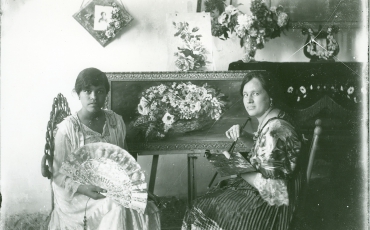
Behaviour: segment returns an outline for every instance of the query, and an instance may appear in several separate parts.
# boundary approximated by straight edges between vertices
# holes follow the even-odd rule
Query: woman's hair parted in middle
[[[278,103],[278,105],[281,101],[281,94],[279,85],[276,80],[276,78],[271,72],[265,71],[253,71],[246,74],[242,82],[240,90],[240,93],[243,97],[243,92],[245,84],[247,84],[251,79],[255,78],[259,80],[263,88],[267,93],[272,100],[273,100],[274,104]]]
[[[109,82],[107,77],[105,73],[96,68],[86,68],[79,73],[76,80],[75,85],[74,91],[78,94],[83,90],[88,88],[88,87],[92,85],[95,86],[103,85],[106,90],[107,94],[109,92],[110,88]]]

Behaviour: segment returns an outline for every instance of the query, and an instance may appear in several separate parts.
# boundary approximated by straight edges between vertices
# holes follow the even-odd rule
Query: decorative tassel
[[[90,199],[91,198],[89,198],[86,203],[85,209],[85,213],[83,221],[84,225],[84,230],[87,230],[87,222],[86,213],[87,205]]]

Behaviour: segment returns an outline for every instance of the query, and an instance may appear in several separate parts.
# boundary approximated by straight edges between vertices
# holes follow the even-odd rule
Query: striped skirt
[[[300,172],[292,182],[288,184],[289,200],[289,206],[284,205],[280,206],[271,206],[265,201],[261,197],[256,189],[239,177],[222,181],[212,190],[203,196],[194,201],[193,207],[186,212],[183,222],[182,230],[194,229],[211,230],[284,230],[288,229],[298,200],[298,195],[301,189],[302,175]]]

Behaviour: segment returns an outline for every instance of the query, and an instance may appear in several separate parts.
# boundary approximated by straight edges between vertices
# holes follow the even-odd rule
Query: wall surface
[[[66,96],[73,113],[81,107],[78,98],[72,92],[76,76],[82,69],[93,66],[107,72],[148,71],[167,71],[166,13],[184,13],[196,11],[196,0],[173,1],[169,0],[149,0],[123,1],[126,8],[135,19],[118,38],[104,48],[97,43],[71,16],[80,9],[81,1],[71,0],[2,0],[1,57],[1,189],[3,196],[2,211],[7,214],[50,210],[50,190],[49,181],[42,177],[40,171],[40,161],[43,154],[46,127],[53,99],[59,92]],[[187,191],[186,156],[174,155],[160,157],[155,194],[185,196]],[[260,61],[285,62],[304,62],[308,61],[300,49],[306,38],[299,30],[291,30],[279,38],[269,41],[263,50],[258,50],[256,59]],[[360,28],[350,30],[342,30],[336,37],[342,48],[338,56],[340,61],[364,61],[367,57],[367,51],[363,45],[363,40],[366,35]],[[240,60],[242,53],[238,39],[234,37],[226,41],[213,37],[214,57],[216,70],[227,70],[230,62]],[[206,163],[202,157],[197,162],[198,191],[203,193],[214,171]],[[151,157],[140,157],[139,162],[146,172],[150,172]]]

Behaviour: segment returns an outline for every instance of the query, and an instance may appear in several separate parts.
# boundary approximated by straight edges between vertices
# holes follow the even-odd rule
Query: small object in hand
[[[101,193],[99,194],[106,196],[107,195],[107,191],[105,190],[98,193]]]
[[[222,153],[224,154],[227,159],[230,159],[230,153],[227,151],[223,151]]]

